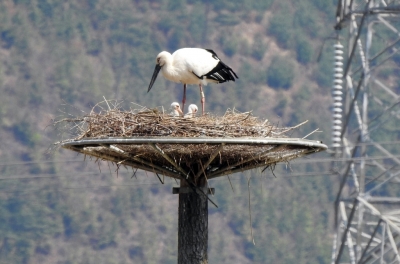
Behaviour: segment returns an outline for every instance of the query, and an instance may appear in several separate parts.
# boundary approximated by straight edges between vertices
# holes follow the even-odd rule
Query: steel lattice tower
[[[334,79],[332,91],[333,101],[333,108],[332,146],[335,151],[333,169],[340,177],[340,185],[335,204],[335,231],[332,254],[332,263],[400,263],[399,247],[400,243],[400,151],[399,147],[400,131],[400,0],[339,0],[336,12],[336,24],[337,38],[334,47]]]

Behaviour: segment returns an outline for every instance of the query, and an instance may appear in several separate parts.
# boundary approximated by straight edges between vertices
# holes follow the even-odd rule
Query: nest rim
[[[260,137],[242,137],[230,138],[208,137],[198,137],[194,138],[180,137],[169,137],[157,136],[145,137],[142,136],[138,137],[115,137],[95,138],[75,139],[71,139],[60,142],[60,147],[67,148],[70,146],[105,144],[147,144],[151,143],[170,144],[239,144],[247,144],[251,145],[255,144],[268,145],[274,144],[275,145],[290,145],[319,148],[316,152],[324,151],[328,149],[328,146],[322,143],[322,141],[313,140],[298,138],[289,138],[267,137],[262,138]]]
[[[253,156],[264,156],[271,154],[264,162],[260,163],[255,162],[243,163],[239,166],[228,166],[222,166],[220,170],[216,172],[209,170],[203,171],[208,175],[208,179],[224,176],[241,171],[249,170],[268,165],[286,161],[318,152],[325,151],[328,147],[320,141],[297,138],[206,138],[156,137],[109,137],[107,138],[89,138],[77,140],[68,140],[60,143],[61,147],[87,155],[92,156],[118,164],[121,164],[140,169],[165,175],[172,178],[181,179],[188,171],[172,161],[180,155],[177,151],[172,153],[165,149],[163,151],[164,146],[175,146],[177,150],[182,149],[182,146],[192,148],[207,145],[208,147],[212,146],[215,150],[209,150],[206,155],[210,156],[210,163],[204,162],[207,167],[219,152],[221,157],[222,147],[225,149],[230,147],[235,149],[248,148],[271,148],[267,151],[258,149]],[[158,155],[163,161],[150,160],[135,156],[125,150],[124,147],[140,147],[148,145],[159,151]],[[274,153],[275,149],[283,148],[289,151],[286,156],[279,152]],[[201,171],[197,175],[201,176]]]

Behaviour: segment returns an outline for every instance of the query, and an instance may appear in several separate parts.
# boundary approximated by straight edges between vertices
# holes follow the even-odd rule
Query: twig
[[[305,121],[293,127],[291,127],[285,130],[280,132],[280,133],[277,134],[280,135],[284,133],[286,133],[301,126],[302,125],[308,122],[308,120]]]
[[[131,180],[134,176],[137,180],[136,173],[138,169],[137,167],[136,169],[131,177]]]
[[[157,174],[159,173],[155,173],[161,183],[164,184],[164,183],[163,179],[162,181],[159,175]]]
[[[110,106],[109,106],[108,102],[104,96],[103,97],[107,105],[109,110],[111,110]]]
[[[274,173],[274,169],[275,171],[276,164],[274,164],[270,166],[270,169],[274,177],[277,178],[275,174]]]
[[[206,174],[204,170],[204,168],[202,164],[201,160],[199,160],[199,163],[202,169],[204,176],[206,180],[207,186],[211,194],[214,195],[213,192],[212,192],[210,187],[209,184]]]
[[[317,131],[320,129],[318,128],[316,129],[310,133],[303,137],[303,139],[304,139],[313,134],[314,133],[319,132],[323,132],[321,131]]]
[[[227,175],[227,177],[228,179],[233,192],[234,194],[234,189],[231,181],[229,175]]]
[[[213,153],[210,157],[208,161],[207,161],[204,166],[206,169],[220,152],[223,148],[225,144],[226,143],[222,143]],[[200,176],[201,176],[202,171],[203,171],[204,175],[206,175],[205,170],[204,172],[204,167],[203,170],[201,171],[200,169],[199,172],[195,175],[195,179],[196,179]]]
[[[269,167],[270,167],[271,164],[268,164],[266,167],[265,166],[261,172],[262,173]]]
[[[110,174],[112,177],[112,172],[108,161],[107,162],[109,168]]]

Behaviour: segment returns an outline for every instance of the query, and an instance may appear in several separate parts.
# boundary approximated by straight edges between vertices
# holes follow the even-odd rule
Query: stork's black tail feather
[[[208,73],[204,75],[199,77],[201,80],[204,76],[208,79],[211,79],[217,81],[218,83],[222,83],[228,81],[235,81],[235,76],[238,80],[239,77],[236,74],[231,68],[221,61],[219,61],[219,63]]]
[[[211,53],[214,59],[219,61],[217,65],[209,72],[208,73],[201,76],[198,76],[194,73],[199,79],[204,79],[204,77],[217,81],[218,83],[222,83],[228,81],[235,81],[235,76],[237,79],[239,78],[233,70],[219,59],[218,56],[213,50],[209,49],[204,49],[207,51]]]

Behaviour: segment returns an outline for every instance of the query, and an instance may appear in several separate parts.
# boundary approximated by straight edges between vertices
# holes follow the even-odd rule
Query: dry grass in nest
[[[209,114],[192,118],[173,117],[161,107],[151,109],[143,107],[139,109],[121,110],[116,102],[111,108],[110,101],[106,101],[102,103],[108,107],[101,107],[101,103],[95,106],[89,114],[76,118],[69,118],[58,121],[58,124],[65,124],[72,134],[73,139],[62,141],[58,144],[88,139],[135,138],[186,138],[284,138],[291,131],[297,127],[281,128],[273,125],[266,120],[260,120],[249,112],[243,113],[228,109],[223,116],[216,116]],[[240,170],[265,166],[292,159],[316,151],[310,147],[287,144],[279,146],[272,144],[257,145],[251,144],[187,144],[181,143],[169,144],[109,144],[101,143],[66,147],[76,151],[88,155],[111,161],[118,165],[122,164],[177,178],[190,174],[198,177],[200,171],[210,176],[210,178],[229,174]]]
[[[63,119],[56,122],[74,124],[71,126],[74,139],[95,138],[122,137],[149,137],[153,136],[174,137],[203,137],[222,138],[255,137],[259,138],[272,137],[286,137],[286,133],[295,128],[280,128],[269,123],[268,120],[261,120],[253,116],[251,112],[242,113],[228,109],[223,116],[216,116],[209,114],[192,118],[174,117],[168,114],[169,112],[160,107],[151,109],[145,107],[138,109],[131,109],[127,111],[120,109],[117,104],[111,108],[103,108],[99,104],[94,107],[90,113],[81,117]]]

